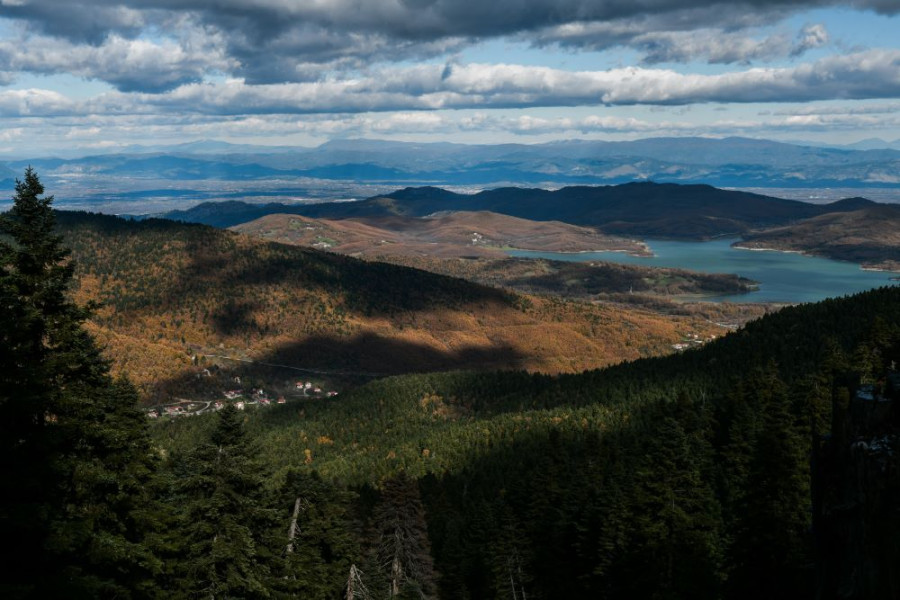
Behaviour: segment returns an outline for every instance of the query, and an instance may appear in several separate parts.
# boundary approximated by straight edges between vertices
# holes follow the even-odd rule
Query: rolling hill
[[[632,303],[644,300],[632,294],[647,294],[658,297],[736,294],[753,289],[753,282],[733,275],[700,273],[677,269],[661,269],[601,262],[589,263],[511,258],[500,250],[505,247],[561,252],[611,250],[643,255],[648,252],[646,246],[636,241],[601,234],[594,229],[553,222],[530,221],[486,212],[440,213],[433,217],[384,217],[365,219],[325,220],[291,215],[271,215],[231,228],[237,231],[272,241],[322,249],[411,267],[531,294],[551,294],[588,300],[611,299]]]
[[[118,371],[128,371],[147,393],[178,395],[192,385],[199,367],[191,363],[204,355],[219,355],[329,371],[348,374],[382,374],[462,368],[538,370],[548,372],[573,372],[643,356],[665,353],[691,333],[705,338],[724,329],[700,317],[666,317],[646,310],[601,306],[516,294],[428,272],[263,241],[232,232],[162,220],[131,221],[109,216],[60,212],[59,225],[79,264],[77,298],[99,300],[103,305],[93,320],[93,331],[105,343]]]
[[[327,248],[346,254],[361,255],[389,255],[470,256],[503,257],[502,248],[512,248],[555,252],[618,251],[644,256],[649,253],[645,245],[637,241],[603,234],[594,229],[553,221],[533,221],[485,211],[477,212],[462,212],[437,213],[421,218],[399,216],[345,219],[341,220],[314,219],[280,214],[268,216],[235,226],[233,230],[280,242]]]
[[[323,219],[335,219],[393,217],[421,217],[448,211],[488,211],[534,221],[561,221],[569,224],[592,227],[611,235],[683,239],[700,239],[728,235],[740,235],[755,229],[784,225],[831,212],[842,212],[856,208],[857,204],[841,201],[823,206],[743,192],[723,190],[709,186],[645,183],[630,183],[616,186],[568,187],[553,191],[522,188],[500,188],[473,194],[461,194],[433,187],[407,188],[362,201],[293,205],[278,204],[256,205],[234,202],[220,204],[205,203],[184,211],[174,211],[164,214],[166,218],[223,227],[247,222],[274,213],[294,214]]]
[[[862,204],[861,208],[847,212],[831,213],[807,219],[795,224],[750,233],[734,245],[744,248],[795,251],[863,264],[864,267],[900,271],[900,207],[857,202],[854,206]]]

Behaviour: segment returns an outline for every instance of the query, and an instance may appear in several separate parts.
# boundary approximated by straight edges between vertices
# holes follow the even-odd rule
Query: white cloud
[[[68,74],[89,79],[103,80],[124,91],[143,91],[160,92],[191,81],[199,81],[208,73],[234,69],[234,62],[225,56],[224,49],[214,37],[206,36],[199,40],[187,40],[183,43],[172,39],[153,41],[142,39],[126,39],[114,33],[99,45],[75,44],[61,39],[44,36],[29,36],[0,41],[0,61],[9,75],[19,72],[43,74]]]
[[[364,77],[337,80],[252,86],[239,78],[219,83],[186,84],[164,94],[110,92],[85,101],[70,100],[58,93],[38,90],[0,92],[0,106],[6,116],[73,114],[200,114],[213,115],[300,114],[476,108],[512,108],[611,105],[684,105],[707,103],[791,102],[820,100],[893,98],[900,96],[900,50],[874,50],[843,56],[834,56],[788,68],[753,68],[712,75],[684,74],[673,70],[633,67],[596,71],[568,71],[546,67],[500,64],[430,65],[383,69]]]

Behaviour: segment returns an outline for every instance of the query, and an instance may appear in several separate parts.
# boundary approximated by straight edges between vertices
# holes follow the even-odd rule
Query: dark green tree
[[[719,538],[721,527],[719,506],[710,486],[703,476],[702,462],[708,450],[702,440],[686,432],[681,423],[671,416],[659,415],[656,426],[646,440],[643,450],[645,454],[636,467],[630,501],[631,527],[628,533],[629,557],[623,566],[634,597],[661,598],[716,598],[721,580]]]
[[[176,576],[174,597],[234,598],[265,598],[271,595],[270,573],[275,554],[274,531],[278,524],[277,511],[267,508],[264,487],[265,471],[257,460],[258,450],[244,429],[243,414],[230,404],[218,413],[216,426],[208,440],[197,447],[186,457],[177,499],[181,506],[181,517],[174,544],[179,548],[171,570]]]
[[[375,551],[377,563],[389,598],[433,598],[436,590],[436,574],[434,570],[424,511],[417,482],[402,472],[397,476],[385,482],[380,501],[373,515],[375,530]]]
[[[322,480],[317,474],[307,475],[291,469],[286,475],[284,484],[279,494],[279,506],[289,510],[281,510],[281,523],[285,526],[280,530],[283,536],[282,561],[277,561],[274,569],[276,590],[284,595],[312,600],[328,600],[335,597],[346,584],[349,571],[359,555],[359,546],[353,534],[354,521],[350,513],[353,494]]]
[[[812,571],[809,530],[811,514],[809,446],[804,419],[793,414],[787,388],[778,376],[774,365],[770,365],[751,376],[745,386],[751,403],[757,407],[760,417],[752,446],[752,454],[747,465],[746,490],[736,513],[734,543],[731,552],[735,565],[731,578],[731,595],[738,598],[775,597],[795,597],[809,587]]]
[[[0,218],[0,361],[0,483],[0,537],[16,541],[16,547],[0,565],[0,595],[7,597],[127,597],[141,594],[142,584],[155,569],[155,561],[141,543],[140,494],[154,467],[144,417],[136,407],[136,392],[124,381],[114,383],[94,341],[83,327],[92,307],[79,306],[67,295],[75,267],[55,230],[52,196],[43,197],[44,189],[32,168],[28,168],[23,181],[17,181],[13,208]]]

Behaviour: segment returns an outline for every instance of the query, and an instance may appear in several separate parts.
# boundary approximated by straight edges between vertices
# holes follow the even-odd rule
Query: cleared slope
[[[568,298],[595,299],[615,297],[620,300],[635,301],[634,293],[668,297],[734,294],[753,290],[753,282],[734,275],[698,273],[679,269],[662,269],[600,262],[590,263],[521,259],[511,258],[499,250],[500,246],[553,251],[614,250],[642,254],[648,251],[642,243],[603,235],[592,229],[555,222],[537,222],[484,212],[440,214],[430,218],[388,217],[367,219],[319,220],[293,215],[271,215],[231,229],[268,240],[309,247],[314,247],[466,279],[486,285],[506,287],[530,294],[555,294]]]
[[[393,216],[331,220],[281,214],[270,215],[231,228],[236,231],[276,241],[330,249],[347,254],[381,255],[385,254],[447,256],[504,256],[498,249],[506,247],[533,250],[564,252],[597,251],[621,251],[636,254],[648,254],[647,246],[633,240],[603,234],[593,228],[576,226],[556,221],[534,221],[485,211],[471,212],[464,211],[438,214],[423,218]]]

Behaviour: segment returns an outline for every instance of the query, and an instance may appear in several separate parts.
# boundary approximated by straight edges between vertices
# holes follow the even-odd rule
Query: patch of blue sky
[[[798,31],[807,25],[822,23],[828,32],[831,46],[837,45],[847,51],[856,49],[885,47],[896,48],[900,42],[900,15],[888,16],[869,11],[854,10],[849,8],[834,8],[805,11],[798,13],[787,19],[786,24]]]
[[[38,89],[56,92],[74,100],[85,99],[98,96],[103,93],[113,91],[112,85],[98,80],[87,79],[66,73],[54,74],[38,74],[23,72],[17,74],[13,82],[6,86],[1,86],[0,90],[15,90]]]
[[[639,57],[638,53],[628,48],[616,47],[604,51],[580,50],[558,47],[551,45],[538,47],[525,40],[514,38],[498,38],[500,39],[485,40],[468,47],[458,54],[460,61],[465,63],[516,64],[547,67],[573,71],[586,71],[610,69],[637,64]]]

